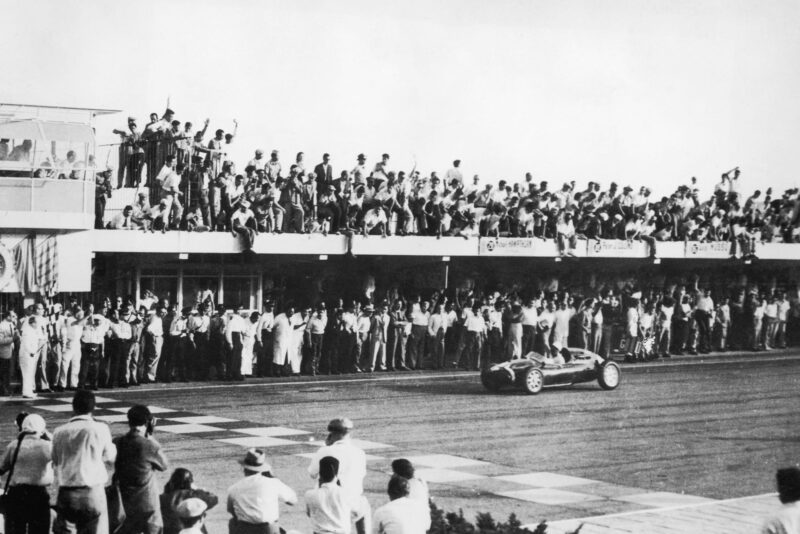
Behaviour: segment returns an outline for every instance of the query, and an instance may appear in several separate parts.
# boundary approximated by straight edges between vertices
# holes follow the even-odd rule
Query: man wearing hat
[[[249,167],[253,167],[256,172],[261,171],[265,171],[267,160],[263,157],[264,151],[256,148],[254,158],[249,161],[247,165]]]
[[[289,505],[294,505],[297,501],[296,492],[271,474],[271,466],[267,463],[265,453],[261,450],[253,448],[247,451],[244,459],[241,463],[244,471],[244,478],[228,488],[227,509],[232,517],[229,522],[229,534],[278,534],[279,504],[281,500]]]
[[[192,497],[184,500],[177,506],[176,511],[182,527],[179,534],[205,534],[204,528],[207,505],[201,498]]]
[[[308,469],[311,478],[317,478],[320,473],[320,460],[326,457],[332,457],[337,459],[339,463],[338,476],[340,485],[347,494],[353,508],[353,515],[356,520],[356,534],[364,534],[372,532],[370,522],[371,515],[369,503],[363,493],[363,481],[366,474],[366,456],[363,450],[354,445],[351,440],[351,432],[354,426],[352,421],[347,418],[337,418],[330,421],[328,428],[329,435],[326,439],[326,445],[320,448],[311,459]]]
[[[115,465],[115,478],[118,484],[126,517],[121,527],[121,531],[134,533],[159,534],[163,526],[159,497],[161,490],[155,471],[166,471],[168,463],[160,444],[152,436],[154,430],[155,420],[147,406],[135,405],[128,410],[127,415],[129,429],[128,433],[113,440],[117,450]]]

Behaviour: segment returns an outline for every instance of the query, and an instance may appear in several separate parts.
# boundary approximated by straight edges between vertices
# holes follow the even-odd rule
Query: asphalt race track
[[[544,391],[536,397],[519,392],[487,393],[475,373],[383,373],[334,379],[289,379],[284,382],[204,385],[186,384],[125,390],[102,390],[97,417],[110,423],[114,435],[124,432],[124,413],[132,403],[143,402],[154,407],[160,420],[156,432],[174,467],[183,466],[193,470],[197,484],[218,493],[222,502],[210,515],[212,533],[226,531],[225,490],[242,475],[237,462],[246,446],[265,447],[276,475],[298,491],[300,504],[282,509],[283,528],[309,531],[301,494],[313,485],[306,472],[308,454],[321,444],[329,418],[348,415],[356,424],[354,435],[367,450],[370,470],[365,487],[373,507],[385,503],[389,464],[392,458],[409,457],[429,482],[434,502],[447,510],[463,509],[468,518],[483,510],[503,519],[513,511],[525,524],[600,516],[636,517],[649,511],[693,510],[695,519],[706,513],[720,513],[714,524],[730,523],[727,532],[749,531],[761,521],[758,515],[778,506],[773,493],[775,468],[800,462],[800,394],[800,351],[777,354],[742,355],[623,367],[622,385],[615,391],[604,391],[595,383]],[[69,396],[54,394],[33,403],[4,402],[0,410],[4,442],[13,439],[13,416],[25,406],[45,416],[51,430],[69,417]],[[760,495],[758,513],[741,506],[728,507],[735,512],[713,512],[715,500],[735,499]],[[691,519],[683,527],[663,532],[693,532]],[[621,531],[638,531],[627,525]]]

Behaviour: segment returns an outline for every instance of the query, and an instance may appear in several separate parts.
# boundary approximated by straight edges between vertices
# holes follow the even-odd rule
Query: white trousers
[[[20,351],[19,359],[19,363],[22,379],[22,396],[34,396],[36,373],[41,352],[39,351],[33,353]]]
[[[79,376],[81,357],[81,352],[79,343],[77,347],[65,347],[62,353],[61,359],[58,371],[57,385],[63,388],[70,387],[77,387]]]

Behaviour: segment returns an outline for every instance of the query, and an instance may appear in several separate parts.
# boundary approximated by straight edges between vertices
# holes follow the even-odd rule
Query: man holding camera
[[[117,450],[115,466],[115,480],[119,488],[122,502],[126,517],[120,529],[120,533],[130,533],[159,534],[163,528],[159,497],[161,489],[154,472],[167,470],[167,460],[160,445],[152,436],[156,421],[145,405],[135,405],[129,409],[127,416],[130,429],[128,433],[113,440]]]

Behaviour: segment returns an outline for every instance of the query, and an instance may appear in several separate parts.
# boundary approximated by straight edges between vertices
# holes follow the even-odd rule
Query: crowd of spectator
[[[77,532],[81,534],[133,533],[152,534],[208,534],[205,525],[206,511],[218,505],[219,499],[213,492],[198,487],[190,470],[176,468],[161,490],[157,473],[168,471],[169,462],[163,448],[154,437],[157,422],[147,405],[135,405],[127,411],[128,432],[112,438],[109,426],[92,418],[97,399],[92,391],[78,390],[72,399],[73,417],[50,434],[41,415],[22,412],[16,417],[19,435],[5,447],[0,458],[0,476],[7,474],[4,496],[5,533],[10,534],[40,534]],[[426,482],[415,475],[414,466],[406,459],[396,459],[390,464],[393,472],[388,483],[389,502],[373,511],[364,495],[363,480],[367,473],[365,453],[350,439],[354,424],[348,418],[338,418],[329,422],[326,442],[311,458],[307,472],[317,483],[304,494],[305,511],[314,533],[349,534],[354,527],[357,534],[424,534],[430,526],[430,497]],[[298,503],[297,493],[278,478],[261,449],[249,449],[241,462],[243,477],[227,489],[226,509],[230,517],[228,534],[279,534],[280,504],[293,505]],[[57,486],[55,505],[51,506],[49,488]],[[51,526],[51,507],[57,512]]]
[[[519,182],[484,183],[479,176],[464,177],[459,159],[441,177],[435,172],[423,174],[415,167],[408,171],[392,170],[390,154],[384,154],[373,164],[361,153],[343,170],[335,172],[330,154],[324,154],[317,165],[307,163],[304,152],[297,153],[292,164],[283,163],[278,150],[272,150],[268,158],[260,148],[243,167],[236,166],[227,152],[236,135],[217,129],[212,140],[204,142],[208,122],[196,133],[191,123],[180,123],[169,109],[160,120],[155,113],[140,135],[134,118],[129,118],[128,131],[114,130],[122,137],[118,186],[141,187],[136,201],[113,216],[106,226],[114,229],[228,231],[243,237],[249,246],[257,233],[298,232],[358,232],[365,235],[506,236],[557,239],[567,255],[578,238],[643,240],[649,242],[654,255],[656,241],[684,240],[733,242],[746,255],[753,253],[756,242],[800,242],[800,202],[797,188],[777,196],[770,188],[745,197],[741,191],[739,168],[723,173],[710,194],[702,195],[695,177],[668,196],[654,199],[648,187],[621,187],[612,182],[607,190],[592,181],[582,190],[573,181],[554,188],[546,181],[535,181],[530,172]]]
[[[126,387],[153,382],[227,380],[263,377],[455,368],[481,370],[496,362],[523,357],[532,352],[548,355],[569,346],[587,348],[604,356],[619,355],[632,362],[686,353],[693,354],[734,349],[759,351],[787,346],[787,322],[798,314],[797,299],[789,300],[785,291],[750,289],[713,295],[696,282],[663,290],[640,290],[628,284],[621,291],[609,286],[593,293],[565,290],[524,292],[437,291],[425,297],[392,295],[301,306],[287,300],[264,303],[263,312],[214,305],[212,296],[183,309],[148,292],[139,299],[117,297],[81,307],[74,301],[45,308],[41,302],[30,307],[20,320],[12,309],[3,312],[0,327],[0,383],[5,394],[10,394],[11,372],[19,365],[23,397],[33,398],[37,391]]]

